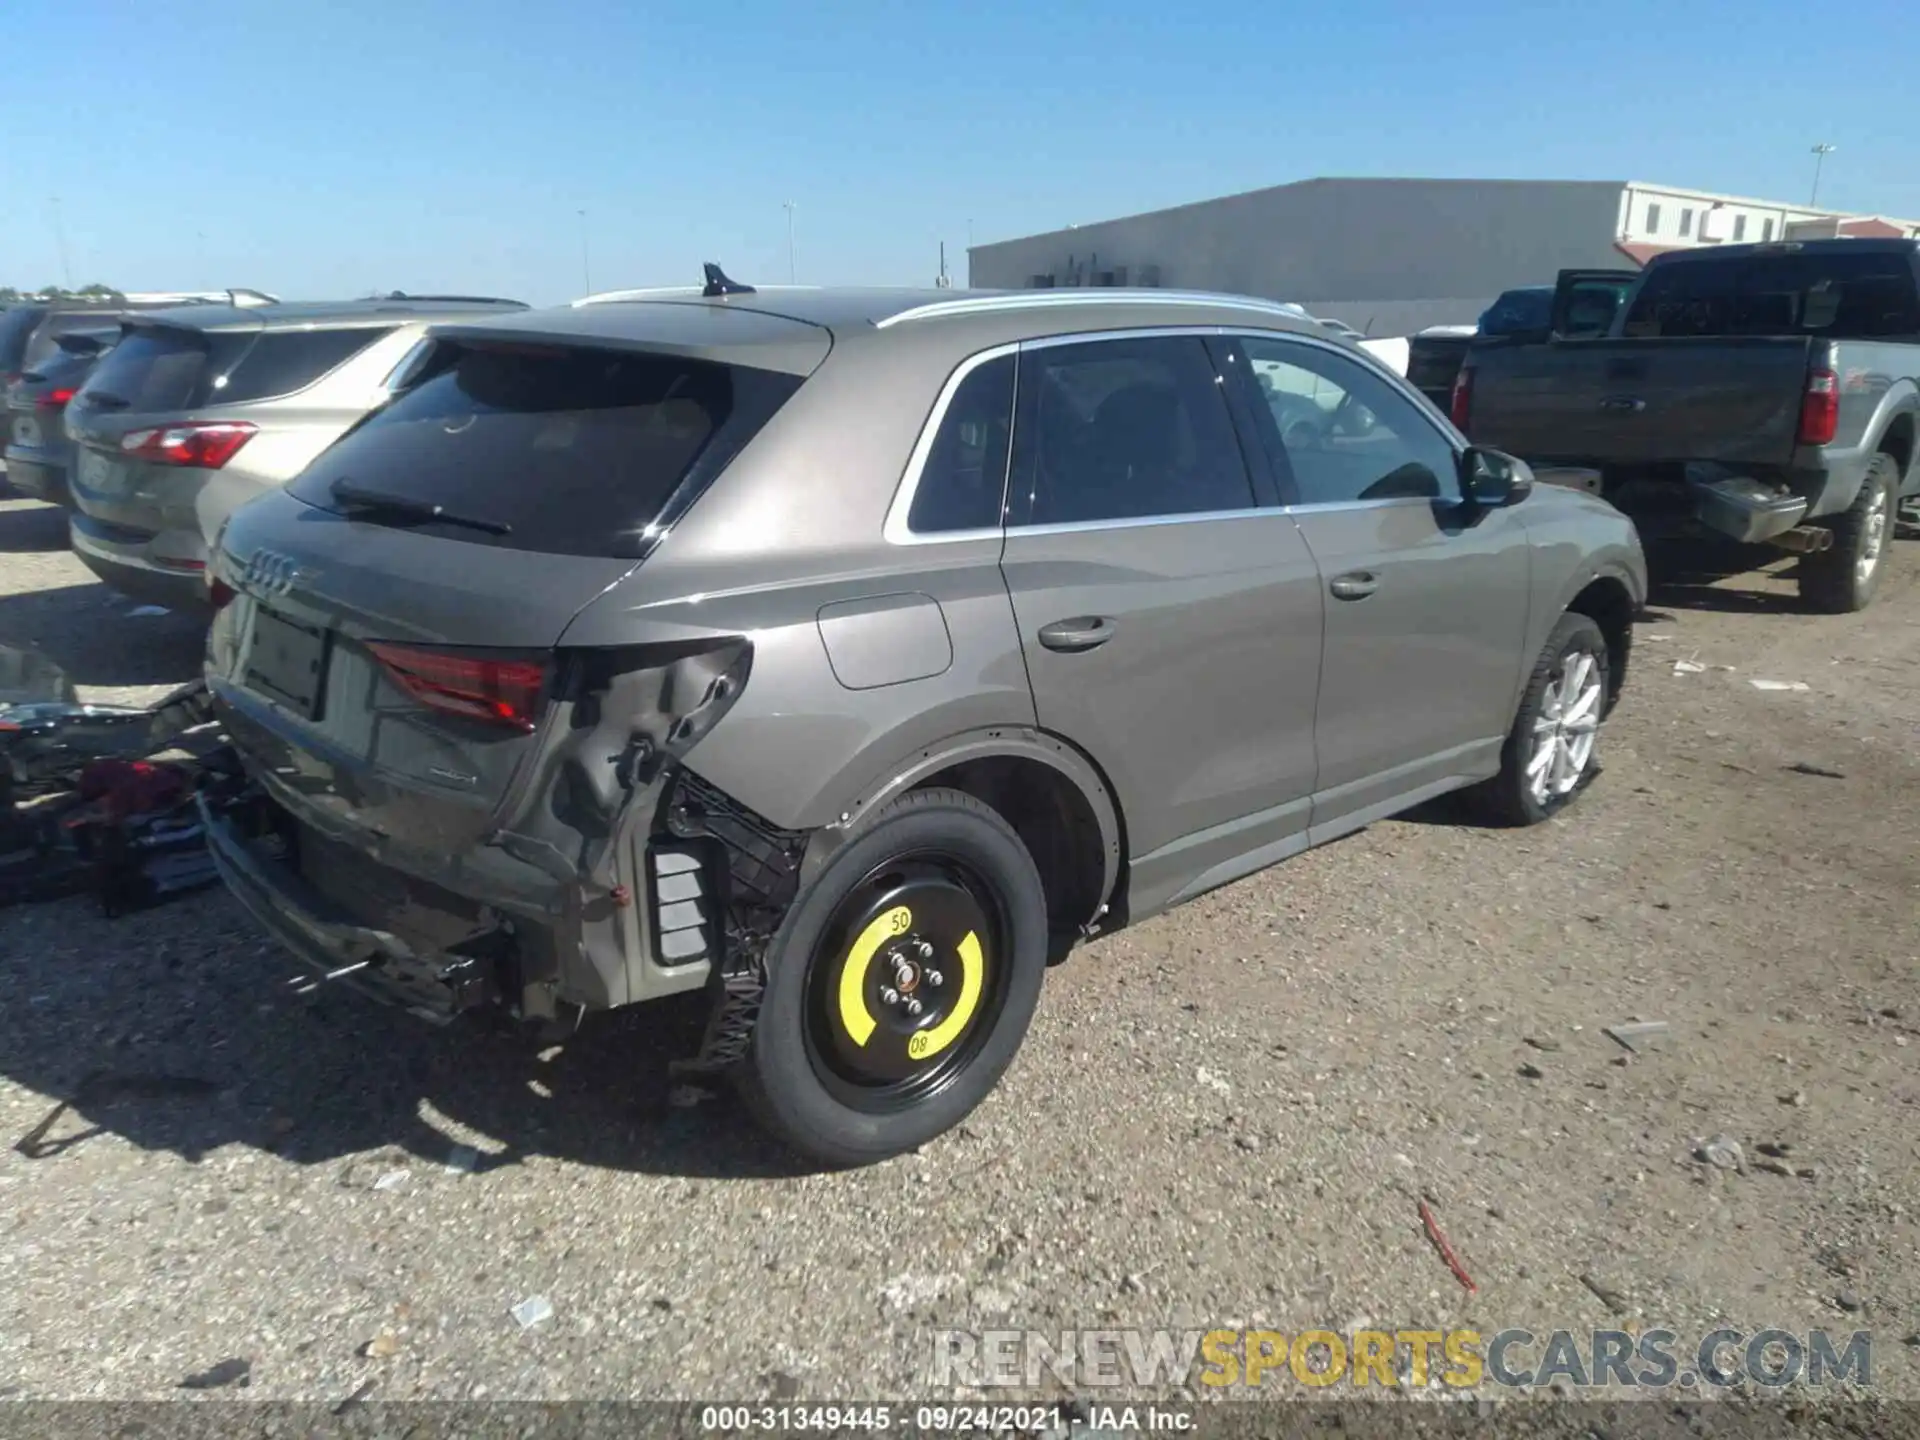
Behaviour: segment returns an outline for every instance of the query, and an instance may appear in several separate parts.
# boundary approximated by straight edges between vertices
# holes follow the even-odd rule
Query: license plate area
[[[328,631],[292,622],[262,607],[255,607],[243,683],[310,720],[319,719],[329,652]]]
[[[37,420],[30,416],[17,416],[13,423],[13,439],[15,443],[24,447],[37,447],[41,444],[40,430]]]

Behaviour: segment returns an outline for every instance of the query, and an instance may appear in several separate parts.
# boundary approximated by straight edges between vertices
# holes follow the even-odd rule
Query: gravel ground
[[[1474,829],[1442,806],[1370,830],[1087,948],[1053,973],[1022,1059],[968,1124],[915,1156],[856,1173],[809,1174],[757,1136],[730,1097],[672,1104],[662,1059],[698,1018],[684,1008],[607,1018],[545,1052],[510,1037],[425,1029],[343,993],[293,998],[289,966],[219,891],[115,922],[78,900],[0,912],[0,1133],[18,1138],[66,1103],[34,1154],[0,1154],[0,1395],[123,1398],[173,1395],[183,1377],[244,1358],[254,1397],[336,1400],[370,1383],[375,1399],[899,1396],[925,1393],[933,1327],[1589,1328],[1596,1325],[1872,1330],[1878,1390],[1920,1400],[1920,748],[1920,545],[1905,544],[1872,611],[1839,619],[1799,613],[1780,574],[1664,589],[1639,632],[1630,691],[1604,738],[1605,773],[1567,818],[1525,833]],[[179,616],[133,618],[65,552],[57,513],[15,500],[0,505],[0,643],[39,642],[95,697],[149,697],[194,673],[199,639]],[[1466,1293],[1423,1236],[1415,1206],[1425,1194],[1479,1288]],[[1600,1028],[1633,1017],[1668,1021],[1670,1036],[1631,1057]],[[1724,1132],[1745,1147],[1745,1172],[1697,1160],[1699,1143]],[[535,1296],[554,1314],[524,1330],[509,1309]],[[1757,1167],[1763,1145],[1784,1148],[1786,1176]]]

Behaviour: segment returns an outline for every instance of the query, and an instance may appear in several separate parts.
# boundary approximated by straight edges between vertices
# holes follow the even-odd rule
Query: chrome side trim
[[[884,329],[905,323],[962,316],[1085,306],[1178,306],[1238,310],[1310,321],[1309,313],[1300,305],[1245,296],[1188,291],[1112,287],[1029,291],[974,296],[917,305],[875,321],[875,329]]]

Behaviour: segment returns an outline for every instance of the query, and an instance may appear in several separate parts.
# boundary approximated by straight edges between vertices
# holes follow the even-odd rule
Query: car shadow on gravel
[[[180,612],[135,615],[140,605],[96,582],[0,596],[0,644],[40,650],[77,685],[111,687],[178,684],[197,678],[201,672],[206,630],[204,618]]]
[[[1741,577],[1792,581],[1798,561],[1775,550],[1700,542],[1663,544],[1652,548],[1648,554],[1650,589],[1649,603],[1679,610],[1730,613],[1796,613],[1806,608],[1796,595],[1725,582]]]
[[[666,1061],[696,1049],[705,1014],[698,995],[593,1018],[562,1038],[467,1023],[435,1028],[338,987],[301,997],[291,963],[261,940],[223,892],[214,890],[112,922],[80,898],[0,914],[0,949],[11,949],[7,989],[16,1000],[0,1011],[0,1074],[48,1099],[22,1133],[3,1138],[21,1157],[48,1166],[107,1131],[144,1150],[171,1152],[194,1164],[229,1145],[251,1146],[297,1165],[349,1164],[367,1180],[411,1163],[447,1164],[459,1139],[471,1139],[476,1173],[505,1169],[539,1156],[619,1171],[716,1179],[791,1177],[816,1169],[761,1134],[725,1085],[676,1082]],[[58,940],[34,945],[30,931]]]
[[[22,502],[0,508],[0,554],[52,553],[66,550],[69,546],[67,512],[59,506]]]

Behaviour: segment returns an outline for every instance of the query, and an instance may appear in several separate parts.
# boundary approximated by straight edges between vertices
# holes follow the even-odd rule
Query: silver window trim
[[[1045,336],[999,344],[964,358],[947,379],[917,437],[882,529],[886,542],[897,545],[924,545],[995,540],[1026,535],[1052,535],[1262,517],[1433,504],[1428,500],[1408,497],[1300,504],[1258,505],[1234,510],[1164,514],[1034,526],[1001,526],[920,534],[908,528],[908,517],[935,440],[960,385],[982,364],[1020,352],[1069,345],[1184,336],[1274,339],[1318,349],[1369,368],[1395,388],[1457,455],[1467,443],[1448,426],[1437,424],[1423,396],[1369,353],[1303,332],[1217,325],[1143,327]],[[1010,433],[1008,462],[1010,467],[1013,439]]]

